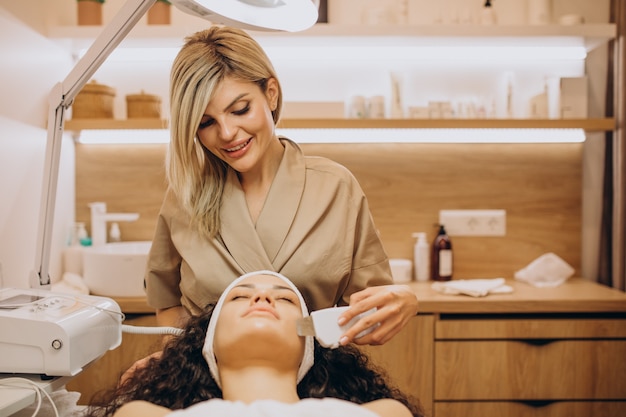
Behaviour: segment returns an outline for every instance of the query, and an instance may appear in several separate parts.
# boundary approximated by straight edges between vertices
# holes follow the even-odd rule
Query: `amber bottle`
[[[431,271],[433,281],[448,281],[452,279],[453,271],[453,259],[452,244],[450,239],[445,230],[444,225],[439,225],[439,231],[433,242],[432,248]]]

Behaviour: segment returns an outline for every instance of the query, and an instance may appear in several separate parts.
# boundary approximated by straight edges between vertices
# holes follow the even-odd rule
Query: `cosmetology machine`
[[[61,145],[64,126],[64,116],[76,96],[106,59],[157,0],[127,0],[64,80],[55,85],[49,97],[48,132],[35,267],[30,280],[31,289],[0,289],[0,373],[27,373],[54,376],[76,375],[85,365],[120,345],[123,316],[117,303],[109,298],[81,295],[70,295],[50,292],[49,263]],[[184,12],[217,23],[257,31],[300,31],[309,28],[317,21],[319,0],[169,0],[172,4]]]
[[[85,365],[100,357],[108,350],[118,347],[121,342],[121,324],[123,316],[118,305],[113,300],[102,297],[56,293],[45,290],[25,289],[0,289],[0,371],[4,373],[18,373],[41,374],[49,376],[72,376],[78,374]]]

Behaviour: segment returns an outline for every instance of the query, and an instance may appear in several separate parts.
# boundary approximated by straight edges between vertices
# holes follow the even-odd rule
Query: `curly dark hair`
[[[191,317],[180,336],[173,337],[165,346],[162,355],[158,358],[151,358],[146,366],[136,370],[131,377],[114,389],[100,393],[94,397],[84,416],[89,417],[110,417],[124,404],[134,400],[144,400],[173,410],[186,408],[196,403],[216,398],[222,398],[222,391],[210,374],[207,364],[202,354],[208,324],[215,305],[210,305],[203,314]],[[344,346],[333,350],[322,347],[315,341],[314,365],[297,387],[299,398],[320,398],[331,397],[345,400],[360,404],[384,398],[396,399],[408,407],[415,417],[423,417],[424,413],[418,401],[388,383],[386,373],[372,364],[364,353],[354,346]]]

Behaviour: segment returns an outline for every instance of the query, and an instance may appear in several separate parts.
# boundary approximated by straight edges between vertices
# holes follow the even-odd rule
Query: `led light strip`
[[[315,129],[279,128],[276,133],[290,138],[299,143],[580,143],[585,141],[585,132],[581,129],[408,129]],[[76,141],[82,144],[156,144],[169,142],[169,130],[153,130],[130,129],[126,130],[82,130]]]

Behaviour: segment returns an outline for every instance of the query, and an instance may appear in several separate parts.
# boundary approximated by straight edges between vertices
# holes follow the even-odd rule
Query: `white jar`
[[[552,7],[551,0],[528,0],[528,23],[531,25],[546,25],[551,23],[552,19]]]
[[[350,109],[349,116],[351,118],[355,118],[362,119],[367,117],[367,112],[366,101],[365,96],[357,95],[352,97],[349,109]]]
[[[368,104],[368,118],[385,118],[385,105],[384,96],[380,95],[370,97]]]
[[[392,275],[393,281],[396,283],[404,283],[412,281],[412,264],[411,260],[407,259],[401,259],[390,259],[390,264]]]

